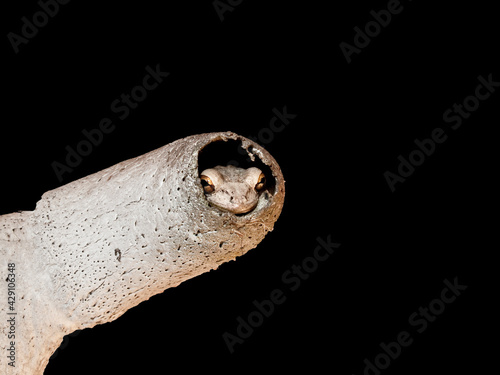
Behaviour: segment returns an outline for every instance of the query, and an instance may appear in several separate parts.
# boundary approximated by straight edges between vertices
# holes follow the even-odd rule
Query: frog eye
[[[215,191],[215,187],[212,181],[208,176],[202,175],[200,177],[202,186],[204,190],[205,193],[209,194]]]
[[[260,191],[264,189],[266,184],[266,178],[263,172],[259,176],[257,184],[255,185],[255,189],[258,191]]]

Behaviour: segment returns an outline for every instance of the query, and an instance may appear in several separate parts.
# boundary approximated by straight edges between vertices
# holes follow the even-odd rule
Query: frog
[[[217,166],[203,170],[200,175],[201,184],[207,201],[213,206],[221,210],[235,214],[240,215],[246,214],[254,210],[258,203],[261,195],[266,189],[266,177],[262,170],[256,167],[242,168],[231,165],[222,166],[217,164]]]

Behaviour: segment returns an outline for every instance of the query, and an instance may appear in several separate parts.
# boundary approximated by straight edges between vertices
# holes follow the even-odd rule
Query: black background
[[[381,352],[380,343],[394,341],[401,331],[409,331],[414,340],[382,374],[481,372],[495,353],[485,339],[495,337],[488,320],[493,314],[493,245],[487,240],[493,229],[493,201],[489,198],[495,174],[493,130],[498,126],[498,91],[485,101],[455,132],[442,118],[445,111],[474,93],[480,75],[500,81],[498,58],[498,19],[491,5],[452,2],[402,1],[404,9],[348,64],[339,46],[342,41],[353,44],[355,26],[363,27],[372,17],[369,11],[387,8],[387,2],[327,2],[244,1],[220,19],[211,1],[167,2],[72,1],[61,9],[16,55],[6,36],[9,32],[21,33],[23,15],[30,19],[40,6],[33,0],[14,3],[2,10],[3,99],[0,156],[2,163],[0,214],[33,209],[44,192],[192,134],[230,130],[245,136],[256,136],[269,125],[275,107],[297,115],[283,131],[275,134],[272,142],[263,143],[280,164],[286,180],[287,195],[282,215],[263,242],[243,257],[153,297],[115,321],[69,337],[50,362],[44,374],[170,373],[179,369],[191,372],[210,370],[226,373],[248,369],[270,372],[303,371],[362,375],[365,357],[371,361]],[[66,145],[74,147],[83,139],[81,130],[96,128],[103,117],[115,119],[116,129],[60,183],[51,166],[53,161],[64,162]],[[384,178],[384,172],[397,170],[399,154],[406,156],[416,148],[413,140],[427,138],[437,126],[446,130],[448,139],[392,193]],[[238,315],[245,318],[255,309],[251,302],[264,300],[276,288],[285,291],[287,300],[231,354],[222,339],[223,332],[235,333]],[[110,103],[142,82],[146,67],[159,65],[171,75],[121,122],[110,109]],[[317,237],[328,237],[342,245],[294,293],[281,281],[283,273],[313,253]],[[422,334],[409,324],[408,317],[440,296],[445,278],[469,286]]]

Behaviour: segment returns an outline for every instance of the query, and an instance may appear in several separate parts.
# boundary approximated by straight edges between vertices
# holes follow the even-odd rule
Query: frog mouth
[[[247,206],[241,207],[235,211],[233,211],[234,214],[239,215],[244,215],[254,210],[257,207],[257,203],[259,202],[256,202],[252,204]]]
[[[234,205],[236,206],[230,208],[226,207],[222,207],[218,205],[213,203],[209,203],[210,205],[219,209],[223,211],[232,213],[238,216],[242,216],[247,214],[251,212],[257,207],[258,201],[247,204],[241,205]]]

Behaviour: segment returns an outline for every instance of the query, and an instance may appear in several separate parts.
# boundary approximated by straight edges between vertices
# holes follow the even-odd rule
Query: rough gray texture
[[[114,320],[131,308],[159,293],[242,255],[257,245],[272,228],[281,211],[284,199],[284,181],[279,166],[270,154],[254,142],[230,132],[203,134],[187,137],[141,156],[122,162],[104,170],[45,193],[34,211],[0,216],[0,278],[7,279],[7,263],[16,263],[16,368],[8,367],[6,356],[9,347],[8,326],[4,323],[0,324],[0,374],[42,375],[50,357],[68,333]],[[198,152],[213,141],[240,140],[251,156],[256,156],[271,169],[277,186],[273,194],[263,194],[256,209],[243,217],[211,207],[206,200],[198,176]],[[7,282],[0,289],[0,320],[5,322],[7,318]]]

